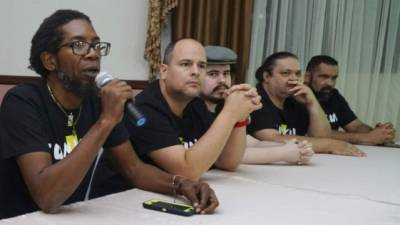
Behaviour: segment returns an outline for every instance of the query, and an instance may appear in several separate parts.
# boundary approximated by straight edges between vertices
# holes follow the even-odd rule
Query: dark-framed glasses
[[[90,43],[83,41],[72,41],[74,42],[67,43],[60,46],[59,49],[63,47],[71,47],[72,50],[75,55],[84,56],[85,56],[89,53],[91,48],[93,48],[96,53],[97,54],[101,56],[106,56],[108,55],[110,50],[111,44],[107,42],[102,42]]]

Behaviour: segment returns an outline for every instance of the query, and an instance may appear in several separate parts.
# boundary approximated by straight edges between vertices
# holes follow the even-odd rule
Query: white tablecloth
[[[242,165],[238,171],[233,173],[216,170],[210,171],[204,175],[204,180],[210,183],[217,193],[221,204],[214,215],[196,215],[188,218],[149,210],[142,208],[142,202],[152,198],[159,198],[172,201],[171,197],[135,189],[101,198],[62,207],[58,214],[46,214],[39,212],[29,214],[0,221],[0,224],[60,225],[81,224],[87,225],[118,224],[124,225],[143,224],[149,225],[174,224],[226,224],[230,225],[259,224],[269,224],[278,225],[282,224],[333,225],[345,224],[354,225],[400,225],[400,149],[360,146],[369,156],[363,158],[318,154],[314,156],[310,165],[304,166],[276,165]]]

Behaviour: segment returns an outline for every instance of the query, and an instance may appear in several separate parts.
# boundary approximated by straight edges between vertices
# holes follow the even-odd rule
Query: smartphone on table
[[[183,204],[169,202],[158,199],[151,199],[144,202],[143,203],[143,207],[147,209],[150,209],[168,213],[184,216],[191,216],[196,213],[195,212],[194,208],[192,206]]]

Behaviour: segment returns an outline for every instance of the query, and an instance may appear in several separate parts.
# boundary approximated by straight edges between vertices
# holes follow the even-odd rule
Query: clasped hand
[[[230,89],[226,90],[224,94],[225,100],[224,108],[228,109],[232,113],[234,117],[237,121],[241,121],[247,118],[250,113],[261,108],[262,107],[261,98],[258,94],[255,88],[248,84],[241,84],[237,85],[233,85]]]

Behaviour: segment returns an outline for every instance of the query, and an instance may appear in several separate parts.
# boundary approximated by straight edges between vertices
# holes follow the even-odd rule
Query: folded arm
[[[279,162],[284,161],[282,162],[302,164],[308,163],[314,153],[311,144],[306,141],[300,141],[293,139],[284,143],[280,142],[260,141],[250,136],[247,136],[248,143],[247,146],[242,163],[249,164],[267,164]]]
[[[300,136],[284,135],[280,135],[276,130],[270,129],[263,129],[253,133],[253,136],[259,140],[263,140],[281,142],[287,141],[291,139],[295,138],[299,140],[305,140],[311,143],[315,153],[325,153],[342,155],[359,156],[365,156],[365,153],[360,150],[355,146],[349,143],[342,141],[332,139],[328,138],[319,138]]]
[[[393,127],[390,123],[378,124],[375,128],[371,128],[371,127],[363,123],[359,119],[355,119],[344,127],[346,132],[332,130],[332,138],[340,140],[349,142],[355,144],[363,144],[361,143],[370,144],[374,144],[393,143],[395,136],[395,131]]]
[[[196,180],[215,163],[216,167],[228,170],[234,170],[239,166],[244,153],[245,145],[245,131],[244,127],[240,128],[234,128],[235,123],[246,119],[252,111],[259,109],[261,107],[260,98],[257,93],[254,93],[254,89],[242,87],[240,90],[232,91],[225,100],[224,107],[205,134],[186,151],[183,146],[179,145],[172,146],[156,150],[150,153],[150,157],[161,167],[170,173],[183,175],[191,179]]]
[[[149,154],[153,161],[162,168],[170,173],[184,176],[194,180],[198,180],[202,174],[210,168],[218,158],[230,136],[230,135],[236,120],[224,115],[222,111],[221,113],[216,119],[204,135],[192,146],[187,150],[181,145],[175,145],[153,151]]]

